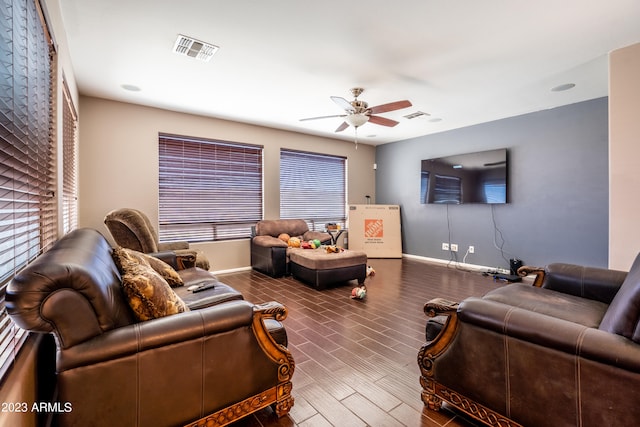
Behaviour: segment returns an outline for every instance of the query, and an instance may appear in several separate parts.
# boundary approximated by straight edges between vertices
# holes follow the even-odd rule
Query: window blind
[[[280,153],[280,218],[300,218],[306,220],[311,230],[322,230],[327,222],[333,222],[344,227],[346,222],[346,173],[347,163],[344,157],[282,149]]]
[[[164,241],[186,240],[191,242],[224,240],[250,237],[252,225],[262,219],[263,207],[263,173],[262,146],[161,134],[159,138],[159,240]]]
[[[63,172],[63,192],[62,196],[63,232],[67,233],[77,227],[77,169],[76,141],[77,115],[65,80],[63,87]]]
[[[7,284],[15,273],[52,245],[57,236],[57,213],[55,195],[55,170],[52,126],[53,120],[52,110],[51,56],[55,53],[38,3],[33,0],[0,0],[0,378],[9,368],[27,335],[11,322],[5,309],[5,293]]]

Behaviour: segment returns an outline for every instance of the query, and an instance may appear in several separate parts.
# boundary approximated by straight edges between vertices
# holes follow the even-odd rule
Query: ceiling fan
[[[368,122],[384,126],[391,127],[395,126],[400,122],[376,115],[378,114],[398,110],[412,106],[411,102],[407,100],[398,101],[371,107],[369,107],[367,102],[358,100],[358,96],[362,94],[364,88],[352,88],[350,92],[354,95],[354,100],[350,102],[341,97],[335,96],[330,97],[338,106],[344,109],[346,114],[324,116],[301,119],[300,121],[304,121],[321,119],[339,117],[345,117],[344,121],[334,132],[341,132],[351,125],[357,129],[359,127]]]

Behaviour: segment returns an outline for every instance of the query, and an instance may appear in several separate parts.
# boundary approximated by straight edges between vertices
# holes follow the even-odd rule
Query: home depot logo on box
[[[383,238],[383,219],[365,219],[365,230],[364,234],[366,238]]]

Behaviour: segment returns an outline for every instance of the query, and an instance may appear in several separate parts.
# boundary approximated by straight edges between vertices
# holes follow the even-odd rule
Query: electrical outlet
[[[475,250],[474,246],[469,246],[468,251],[470,253],[474,253],[475,251]]]
[[[456,244],[452,244],[450,245],[451,251],[456,252],[458,251],[458,245]]]
[[[449,243],[443,242],[442,245],[442,250],[447,251],[449,250]]]

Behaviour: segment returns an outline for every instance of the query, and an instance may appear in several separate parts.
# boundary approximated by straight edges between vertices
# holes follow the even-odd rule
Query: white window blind
[[[263,172],[262,146],[161,134],[159,138],[159,240],[164,241],[186,240],[194,242],[224,240],[250,237],[252,225],[262,219],[263,208],[262,189]]]
[[[311,230],[323,230],[326,223],[331,222],[345,226],[346,220],[346,200],[347,195],[346,176],[347,163],[344,157],[282,149],[280,153],[280,217],[284,219],[289,218],[298,218],[306,220]]]
[[[65,80],[63,87],[63,189],[62,196],[63,232],[67,233],[77,227],[77,219],[78,205],[77,192],[78,187],[77,180],[77,155],[76,145],[77,115]]]
[[[5,309],[5,296],[6,286],[15,273],[51,246],[56,238],[57,213],[55,195],[55,169],[52,133],[52,110],[51,57],[54,53],[49,35],[37,2],[33,0],[0,0],[0,379],[10,367],[27,334],[12,323]]]

